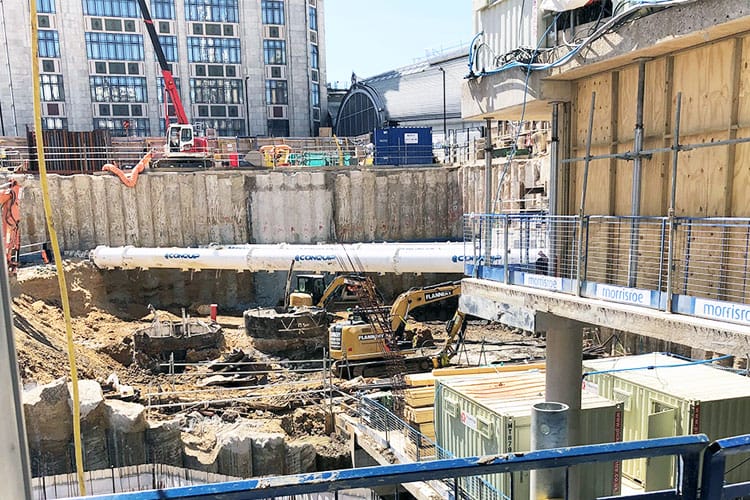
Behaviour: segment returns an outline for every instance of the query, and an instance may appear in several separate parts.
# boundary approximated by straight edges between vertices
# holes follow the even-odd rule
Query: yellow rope
[[[76,467],[80,496],[86,496],[81,439],[79,389],[68,294],[61,254],[57,237],[53,224],[43,144],[41,114],[40,82],[38,52],[38,33],[36,0],[29,0],[31,12],[31,38],[32,80],[34,107],[34,125],[41,186],[47,226],[50,237],[58,277],[58,281],[65,320],[67,346],[72,386],[73,416],[73,429]]]

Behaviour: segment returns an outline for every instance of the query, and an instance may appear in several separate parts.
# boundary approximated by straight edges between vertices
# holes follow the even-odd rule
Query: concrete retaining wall
[[[398,241],[457,239],[461,237],[461,217],[464,208],[458,169],[422,168],[418,169],[383,169],[340,171],[308,171],[168,173],[153,172],[140,177],[135,188],[126,188],[115,176],[101,175],[50,176],[50,191],[54,221],[63,251],[87,251],[98,245],[171,246],[194,246],[212,243],[280,243],[347,242],[383,240]],[[29,179],[24,182],[21,231],[23,244],[47,240],[39,180]]]

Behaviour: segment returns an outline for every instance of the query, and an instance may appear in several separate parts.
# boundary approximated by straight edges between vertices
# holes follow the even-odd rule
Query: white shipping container
[[[661,353],[652,353],[642,355],[584,361],[584,391],[623,403],[623,441],[703,433],[713,440],[750,432],[750,379],[706,364],[696,364]],[[672,487],[674,481],[675,459],[670,457],[660,457],[653,459],[634,459],[623,462],[623,476],[643,486],[647,492]],[[750,462],[745,462],[747,455],[727,456],[727,481],[731,483],[750,480]]]
[[[457,457],[465,457],[530,451],[532,405],[545,400],[545,376],[543,372],[534,371],[442,378],[437,378],[435,400],[435,428],[437,444]],[[590,393],[583,393],[582,398],[581,425],[581,445],[621,441],[622,405]],[[579,494],[573,496],[580,500],[620,494],[620,463],[607,462],[577,466],[578,476],[586,479],[581,481]],[[498,474],[483,476],[493,497],[525,500],[529,498],[529,472],[509,474]]]

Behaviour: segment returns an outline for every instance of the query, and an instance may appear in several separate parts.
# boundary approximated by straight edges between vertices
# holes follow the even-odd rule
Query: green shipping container
[[[600,395],[623,404],[623,441],[703,433],[713,440],[750,432],[750,379],[706,364],[697,365],[659,352],[642,355],[583,361],[584,373],[591,373],[584,377],[584,392]],[[636,459],[623,462],[623,476],[641,486],[647,491],[671,488],[674,481],[675,460],[671,457],[661,457],[653,459]],[[750,480],[750,462],[742,463],[748,455],[727,456],[727,482],[731,483]]]
[[[435,428],[437,444],[457,457],[465,457],[530,451],[532,405],[545,400],[545,373],[537,371],[523,372],[437,378],[435,392]],[[622,406],[599,396],[585,392],[582,396],[581,427],[581,444],[590,444],[621,441]],[[580,495],[573,496],[580,500],[620,494],[620,463],[609,462],[577,466],[578,476],[585,479],[580,483]],[[494,497],[516,500],[527,500],[530,496],[528,471],[520,473],[487,475],[482,477],[494,491]],[[478,498],[483,494],[471,491],[469,495]]]

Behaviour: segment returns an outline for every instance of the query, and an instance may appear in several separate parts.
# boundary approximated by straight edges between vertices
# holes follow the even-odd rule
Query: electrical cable
[[[557,20],[563,13],[558,13],[555,18],[550,24],[538,41],[537,45],[533,52],[527,65],[521,114],[515,136],[503,170],[498,182],[497,192],[494,201],[493,214],[497,207],[498,201],[501,197],[503,182],[511,165],[517,151],[517,144],[520,137],[522,125],[524,121],[528,96],[528,84],[532,70],[531,67],[542,44],[548,35],[553,26],[555,26]]]
[[[585,378],[590,375],[596,375],[629,371],[652,370],[663,368],[676,368],[696,365],[709,364],[713,362],[733,357],[733,355],[725,355],[719,357],[705,360],[701,360],[683,363],[681,364],[657,365],[651,365],[636,367],[615,368],[606,370],[594,371],[583,373],[582,378]]]
[[[60,248],[52,217],[52,213],[44,152],[44,148],[41,117],[41,103],[38,44],[37,7],[36,0],[29,0],[31,24],[31,57],[34,116],[34,126],[41,188],[47,227],[54,256],[65,322],[66,336],[72,389],[74,450],[79,491],[79,495],[86,496],[80,422],[81,418],[78,379],[75,350],[73,338],[70,306]]]
[[[614,15],[591,35],[585,39],[572,50],[552,63],[540,63],[527,64],[515,61],[489,71],[484,70],[479,73],[470,74],[470,77],[484,76],[494,74],[518,67],[524,67],[533,71],[551,69],[562,65],[566,63],[581,51],[587,45],[619,26],[624,22],[632,15],[637,13],[645,8],[652,7],[663,8],[692,2],[696,0],[643,0],[636,3],[634,3],[620,14]],[[474,52],[479,50],[484,43],[481,43]],[[551,22],[550,27],[555,24]],[[650,14],[650,12],[643,14],[646,15]],[[476,58],[476,53],[472,56]]]

